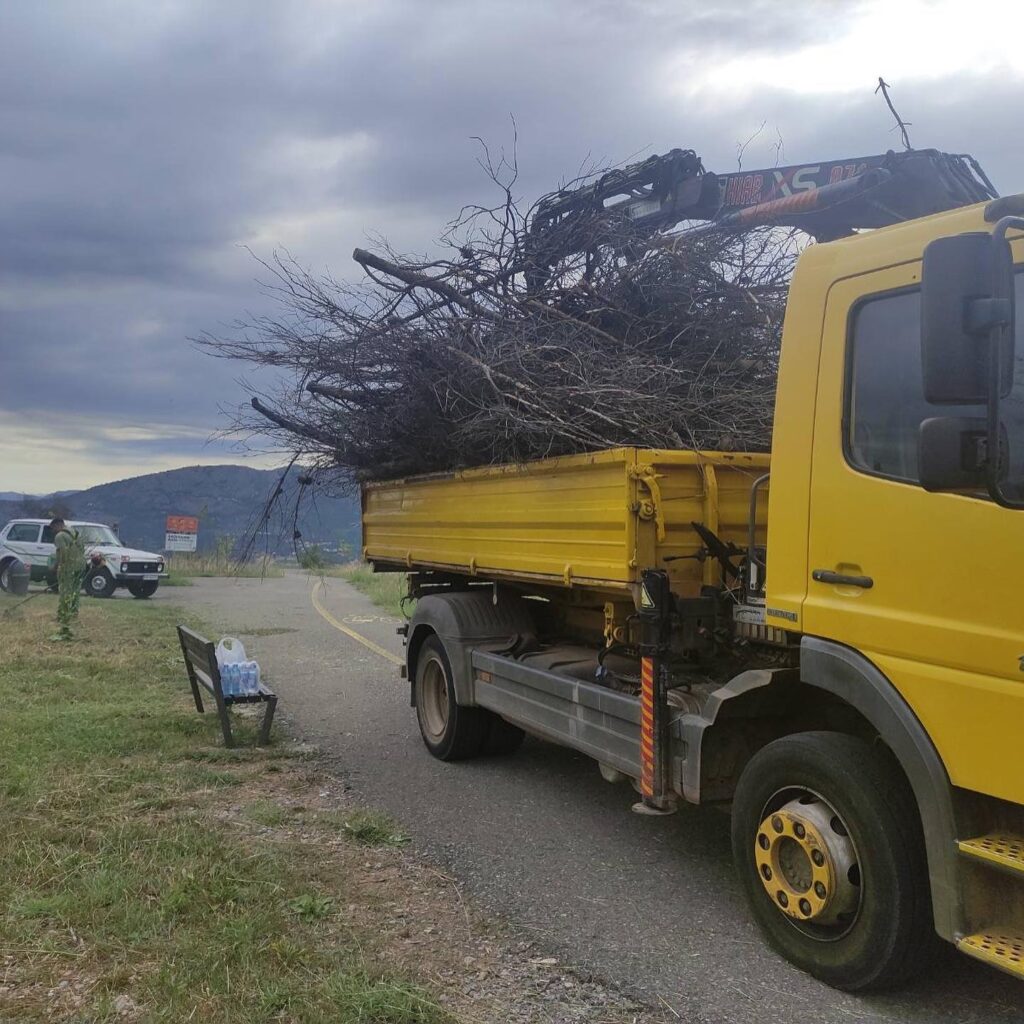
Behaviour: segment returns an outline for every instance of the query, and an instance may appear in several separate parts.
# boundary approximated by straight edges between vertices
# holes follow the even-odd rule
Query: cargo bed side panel
[[[617,449],[599,453],[466,471],[363,486],[363,556],[370,560],[407,566],[443,567],[472,574],[498,574],[549,579],[556,582],[606,581],[624,586],[633,578],[630,562],[634,554],[634,517],[629,508],[632,483],[627,466],[633,456],[631,449]]]
[[[582,585],[619,590],[637,582],[644,567],[669,568],[674,584],[716,582],[717,566],[693,559],[702,546],[690,523],[699,521],[740,547],[745,547],[751,482],[768,470],[768,455],[618,448],[596,453],[370,484],[363,486],[363,556],[383,568],[443,569],[485,577],[536,580],[567,586]],[[759,540],[763,542],[768,492],[763,493],[759,508]],[[658,540],[659,523],[665,531]]]

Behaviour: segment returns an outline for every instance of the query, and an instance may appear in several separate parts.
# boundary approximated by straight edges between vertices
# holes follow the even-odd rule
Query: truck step
[[[958,848],[963,855],[1015,873],[1024,874],[1024,837],[1004,832],[992,832],[975,838],[958,841]]]
[[[969,936],[962,937],[957,942],[958,949],[965,954],[1024,979],[1024,933],[996,926]]]

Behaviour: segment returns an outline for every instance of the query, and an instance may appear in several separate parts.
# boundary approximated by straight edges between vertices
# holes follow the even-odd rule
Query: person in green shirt
[[[73,640],[72,623],[77,618],[82,585],[87,565],[85,548],[79,536],[69,531],[60,517],[55,517],[50,524],[55,550],[53,558],[53,575],[59,595],[57,613],[59,631],[55,639]]]
[[[70,582],[74,573],[79,576],[80,584],[85,572],[85,559],[78,537],[58,515],[50,520],[48,528],[53,539],[53,553],[50,557],[46,575],[46,581],[50,590],[55,592],[60,585],[61,569],[65,570],[66,577]]]
[[[55,549],[54,554],[49,558],[47,577],[48,588],[55,593],[58,589],[59,569],[63,558],[66,554],[69,545],[73,543],[74,536],[67,527],[64,520],[58,516],[50,521],[48,528],[51,533]]]

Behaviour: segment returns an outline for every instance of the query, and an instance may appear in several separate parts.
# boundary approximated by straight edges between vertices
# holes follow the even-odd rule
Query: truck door
[[[931,407],[923,398],[920,344],[919,264],[909,264],[837,282],[830,291],[824,320],[812,454],[808,579],[803,615],[803,631],[853,647],[875,664],[901,692],[938,747],[954,784],[1018,801],[1024,800],[1024,780],[1005,770],[1005,751],[1016,749],[1024,722],[1024,620],[1021,591],[1024,574],[1024,513],[1003,510],[983,495],[926,493],[918,483],[917,433],[921,419],[937,415],[985,415],[979,407]],[[1018,274],[1018,304],[1024,298]],[[1024,344],[1019,320],[1017,345]]]

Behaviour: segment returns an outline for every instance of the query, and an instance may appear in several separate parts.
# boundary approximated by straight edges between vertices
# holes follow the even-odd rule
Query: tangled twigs
[[[253,399],[248,426],[270,436],[314,466],[373,479],[624,445],[758,451],[769,447],[782,314],[797,246],[792,234],[765,227],[737,235],[714,231],[644,238],[598,209],[572,222],[572,253],[543,252],[543,266],[530,258],[530,210],[522,211],[512,196],[507,166],[487,166],[504,199],[496,209],[469,208],[442,239],[443,256],[430,262],[402,257],[383,243],[376,251],[354,251],[366,279],[354,284],[312,274],[285,252],[262,264],[273,277],[265,289],[279,301],[279,315],[260,317],[225,335],[199,339],[214,354],[286,370],[286,382],[276,394]]]

